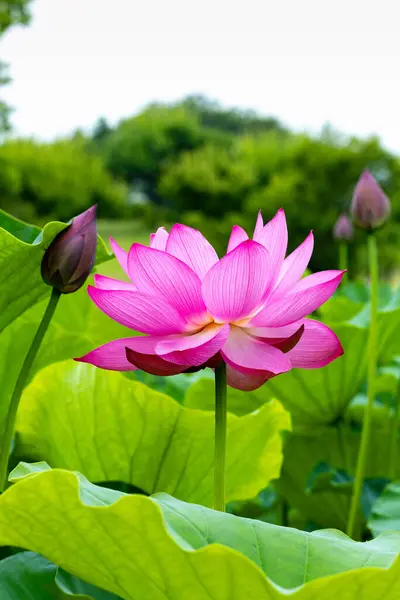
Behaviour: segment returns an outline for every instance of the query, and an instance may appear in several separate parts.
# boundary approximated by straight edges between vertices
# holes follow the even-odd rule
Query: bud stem
[[[8,465],[12,442],[14,434],[15,424],[17,412],[21,396],[30,372],[33,363],[56,308],[61,294],[57,289],[53,288],[48,304],[37,331],[33,339],[18,376],[10,402],[7,415],[3,436],[0,443],[0,492],[4,491],[7,483]]]
[[[227,396],[226,373],[226,364],[223,362],[215,368],[215,449],[214,472],[214,509],[225,513],[225,466],[226,444],[227,414]]]
[[[348,268],[348,247],[347,243],[344,242],[340,242],[339,247],[339,269],[345,272]]]
[[[371,310],[370,325],[368,345],[368,400],[363,420],[363,425],[357,463],[356,471],[347,529],[347,534],[351,537],[361,537],[358,535],[355,536],[356,527],[360,522],[359,510],[365,472],[369,449],[372,424],[372,410],[375,397],[375,386],[377,355],[376,349],[377,343],[377,319],[378,297],[378,260],[376,238],[372,233],[368,235],[368,251],[370,275],[371,287]]]

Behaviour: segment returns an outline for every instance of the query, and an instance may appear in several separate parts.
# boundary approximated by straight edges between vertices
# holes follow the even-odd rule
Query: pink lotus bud
[[[333,235],[336,240],[341,241],[351,241],[353,238],[353,226],[351,220],[347,214],[343,213],[338,218],[334,226],[333,231]]]
[[[364,171],[359,180],[354,191],[351,209],[352,215],[355,222],[359,227],[369,231],[376,229],[383,225],[390,215],[391,209],[390,201],[369,171]]]
[[[41,274],[44,282],[65,294],[77,291],[84,284],[92,269],[95,261],[97,240],[96,217],[96,204],[86,211],[72,219],[71,224],[57,235],[46,251],[41,264]]]

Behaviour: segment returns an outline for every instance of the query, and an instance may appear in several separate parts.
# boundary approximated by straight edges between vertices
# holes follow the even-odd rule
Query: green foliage
[[[106,170],[100,157],[88,154],[85,149],[85,143],[80,139],[56,141],[50,144],[40,143],[30,140],[11,140],[0,145],[0,207],[24,219],[58,218],[67,220],[97,202],[100,216],[120,216],[125,214],[126,189],[123,184],[114,182]]]
[[[57,567],[53,565],[38,555],[32,553],[24,552],[10,557],[0,562],[0,587],[1,597],[5,600],[18,600],[24,597],[34,600],[53,600],[55,592],[55,585],[54,580]]]
[[[17,427],[20,443],[19,453],[34,460],[45,460],[53,466],[80,471],[92,481],[119,481],[131,484],[149,494],[159,491],[165,491],[185,500],[211,506],[213,495],[213,451],[214,417],[211,413],[183,408],[178,403],[138,382],[128,380],[120,374],[100,370],[85,364],[76,365],[70,362],[56,364],[40,372],[24,393],[20,409]],[[288,415],[277,401],[263,406],[258,412],[241,418],[231,415],[228,423],[226,500],[239,500],[254,496],[272,479],[278,477],[282,460],[282,447],[281,432],[290,428]],[[54,410],[54,397],[57,397],[57,411]]]
[[[242,189],[247,188],[241,178],[246,178],[246,172],[223,155],[219,156],[218,149],[229,148],[232,142],[232,136],[248,133],[257,133],[272,130],[286,132],[275,119],[258,117],[254,112],[235,109],[227,110],[203,97],[191,96],[178,103],[170,105],[152,104],[138,115],[120,122],[113,132],[104,119],[98,121],[92,133],[92,147],[101,151],[111,172],[145,194],[157,204],[170,204],[176,214],[182,206],[187,210],[193,205],[189,197],[185,203],[184,192],[185,182],[173,181],[174,175],[168,181],[164,181],[163,174],[174,168],[174,162],[198,149],[205,148],[206,153],[202,161],[203,169],[192,164],[190,158],[184,158],[186,165],[174,172],[179,179],[181,173],[190,180],[191,173],[199,177],[216,178],[216,172],[231,168],[232,172],[228,179],[234,177],[239,188],[235,193],[238,198]],[[211,215],[214,211],[214,196],[208,198],[206,181],[204,190],[199,192],[201,201],[209,203],[201,208],[206,212],[211,204]],[[197,162],[198,156],[195,151],[193,159]],[[223,184],[221,184],[219,193],[223,193]],[[215,209],[220,215],[221,207]],[[193,190],[189,182],[188,187]]]
[[[11,25],[21,24],[25,25],[29,23],[31,15],[30,16],[29,6],[32,0],[3,0],[0,4],[0,35],[3,34]]]
[[[200,210],[204,214],[214,217],[218,217],[228,212],[239,211],[243,205],[243,198],[253,189],[257,182],[257,173],[252,164],[236,153],[235,148],[224,149],[213,145],[207,145],[195,151],[183,154],[179,161],[168,166],[161,179],[158,187],[160,195],[170,200],[178,211]]]
[[[197,118],[191,113],[183,108],[177,108],[171,109],[153,105],[137,116],[123,121],[118,126],[105,140],[103,146],[103,153],[106,165],[114,175],[122,178],[130,184],[142,185],[144,192],[157,201],[157,197],[154,193],[156,183],[160,176],[163,165],[166,161],[170,162],[176,155],[183,151],[195,148],[201,143],[202,139],[200,125]]]
[[[8,131],[10,129],[9,116],[11,110],[9,106],[5,103],[0,100],[0,132],[4,131]],[[10,78],[8,74],[8,65],[0,61],[0,87],[6,85],[10,82]],[[0,36],[1,34],[1,20],[2,16],[0,11]],[[1,12],[1,5],[0,10]]]
[[[27,25],[29,22],[31,17],[30,12],[30,6],[31,0],[1,0],[0,5],[0,38],[12,25]],[[8,131],[10,128],[9,117],[11,109],[7,104],[0,100],[0,133],[3,131]],[[7,73],[7,65],[0,61],[0,87],[9,83],[10,79]],[[0,191],[1,189],[1,170],[0,172]]]
[[[375,536],[384,531],[400,531],[400,485],[399,481],[388,484],[383,493],[373,506],[372,513],[368,522],[368,526]]]
[[[334,427],[319,428],[313,432],[291,435],[285,447],[285,458],[279,483],[279,488],[289,504],[299,510],[307,522],[313,523],[315,527],[334,527],[345,531],[350,504],[349,486],[320,486],[313,486],[311,477],[317,466],[323,463],[329,466],[331,470],[347,475],[348,480],[354,476],[360,440],[360,430],[355,429],[349,424],[342,423]],[[389,431],[388,427],[383,427],[379,417],[374,415],[372,441],[367,466],[366,477],[371,480],[386,479],[388,475],[391,449]],[[400,476],[400,465],[398,465],[398,473]],[[365,497],[365,505],[369,501]]]
[[[216,131],[224,132],[228,134],[238,135],[252,133],[260,133],[272,130],[285,134],[287,131],[278,120],[272,117],[260,117],[255,111],[249,110],[222,108],[218,102],[210,100],[203,96],[196,95],[186,97],[181,104],[197,115],[203,127]]]
[[[163,600],[169,598],[176,600],[243,600],[277,600],[290,597],[296,600],[310,600],[314,598],[354,600],[361,597],[366,600],[396,600],[400,592],[399,562],[396,558],[400,548],[400,535],[396,533],[384,535],[373,541],[362,544],[353,542],[339,532],[325,531],[311,534],[232,516],[181,502],[165,494],[159,494],[152,498],[126,495],[94,486],[81,476],[65,471],[49,470],[43,465],[42,472],[30,474],[30,469],[20,468],[13,479],[18,482],[0,498],[0,543],[16,545],[34,550],[90,583],[118,595],[124,600]]]
[[[20,600],[24,599],[35,600],[74,600],[118,600],[117,596],[101,590],[74,577],[63,571],[56,566],[37,554],[29,552],[20,552],[0,562],[0,590],[2,600]]]

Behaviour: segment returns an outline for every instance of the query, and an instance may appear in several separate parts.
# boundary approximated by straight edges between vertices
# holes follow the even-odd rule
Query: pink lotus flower
[[[163,228],[151,235],[150,247],[135,243],[127,254],[111,239],[112,246],[119,263],[132,282],[128,283],[95,275],[95,287],[89,286],[89,296],[103,312],[121,324],[147,335],[111,341],[78,359],[105,369],[122,371],[140,369],[155,375],[173,375],[206,367],[215,367],[221,359],[227,363],[228,385],[241,390],[254,390],[270,378],[293,368],[313,369],[325,366],[344,352],[336,335],[325,324],[306,318],[332,296],[344,273],[335,270],[316,273],[301,279],[313,251],[313,233],[285,259],[288,237],[285,215],[282,209],[265,226],[259,213],[252,241],[241,227],[234,226],[230,237],[227,254],[220,260],[214,249],[198,230],[176,223],[169,233]]]

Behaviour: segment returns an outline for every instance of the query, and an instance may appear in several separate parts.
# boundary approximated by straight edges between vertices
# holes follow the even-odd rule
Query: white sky
[[[0,49],[1,59],[10,63],[14,83],[1,93],[16,109],[13,120],[17,133],[49,138],[69,132],[78,127],[90,127],[98,117],[103,115],[114,122],[137,111],[150,101],[178,99],[189,93],[202,93],[227,105],[250,108],[279,117],[286,124],[300,130],[318,131],[326,121],[343,132],[363,135],[378,133],[387,147],[400,152],[400,43],[399,28],[400,6],[397,0],[200,0],[33,0],[34,18],[30,28],[14,28],[3,39]]]

